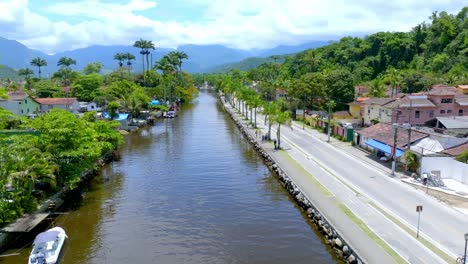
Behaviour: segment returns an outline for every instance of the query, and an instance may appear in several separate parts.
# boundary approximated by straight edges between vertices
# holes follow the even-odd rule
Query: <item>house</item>
[[[77,114],[80,108],[80,106],[77,100],[77,98],[38,98],[34,99],[40,104],[40,112],[47,112],[51,110],[51,109],[58,108],[66,110],[72,113]]]
[[[402,155],[407,145],[422,139],[429,136],[428,134],[411,129],[411,136],[407,130],[400,128],[396,129],[396,141],[394,143],[395,137],[395,130],[392,126],[392,124],[386,123],[380,123],[363,129],[357,132],[357,136],[355,139],[355,143],[361,147],[367,149],[374,151],[376,150],[380,150],[389,155],[391,154],[391,149],[396,142],[397,156]]]
[[[282,89],[276,89],[275,94],[275,100],[278,100],[282,98],[286,100],[287,98],[287,94],[286,90]]]
[[[468,99],[462,94],[457,90],[457,88],[445,85],[434,85],[431,90],[425,93],[428,97],[438,108],[436,114],[434,115],[438,117],[443,116],[464,115],[468,115]]]
[[[37,115],[40,111],[40,104],[32,98],[27,94],[19,90],[8,92],[8,99],[0,99],[0,107],[12,112],[16,115],[25,116]]]
[[[420,170],[422,173],[426,173],[439,176],[443,179],[452,179],[465,184],[468,184],[468,164],[457,161],[455,157],[468,150],[468,141],[459,145],[446,149],[442,153],[446,155],[430,156],[423,156],[421,159],[421,163]]]
[[[97,106],[98,105],[94,102],[79,102],[79,107],[80,105],[79,111],[82,112],[97,111],[101,111],[101,108]]]
[[[390,98],[370,98],[361,102],[362,106],[362,110],[361,112],[363,125],[371,125],[374,121],[383,122],[392,122],[391,115],[392,117],[391,109],[382,106],[389,103],[396,99]]]
[[[463,94],[468,95],[468,85],[459,85],[456,87],[459,93]]]
[[[432,119],[436,116],[438,107],[430,100],[429,100],[427,95],[407,95],[396,99],[384,105],[384,107],[390,114],[390,118],[389,122],[404,123],[408,123],[412,125],[424,125],[428,120]]]
[[[453,133],[454,134],[462,134],[460,135],[468,134],[468,116],[453,116],[449,117],[437,117],[436,120],[437,120],[436,127],[437,128],[441,129],[446,130]]]
[[[356,100],[348,104],[349,108],[349,112],[350,112],[353,118],[361,120],[362,119],[364,106],[363,102],[369,99],[368,97],[358,97]]]

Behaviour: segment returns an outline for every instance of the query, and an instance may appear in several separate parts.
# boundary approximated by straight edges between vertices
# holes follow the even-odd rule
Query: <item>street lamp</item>
[[[467,247],[468,237],[468,233],[466,233],[464,234],[465,242],[465,249],[463,259],[464,260],[463,264],[466,264],[467,252]]]

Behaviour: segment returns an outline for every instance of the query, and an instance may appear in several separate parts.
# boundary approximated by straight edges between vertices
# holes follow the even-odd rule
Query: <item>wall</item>
[[[432,171],[437,171],[437,170],[441,172],[441,178],[448,178],[456,180],[466,184],[468,184],[468,164],[462,163],[457,161],[451,157],[422,157],[421,162],[421,173],[425,172],[429,173]]]
[[[19,106],[18,102],[16,102],[3,100],[1,101],[0,102],[0,107],[4,108],[6,110],[13,112],[13,114],[17,115],[21,115],[20,111],[19,110]]]

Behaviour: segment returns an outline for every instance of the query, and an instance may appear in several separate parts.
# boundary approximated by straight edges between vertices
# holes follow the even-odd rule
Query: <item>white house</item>
[[[98,111],[101,111],[101,107],[98,107],[96,103],[94,102],[79,102],[80,108],[80,112]]]
[[[36,98],[35,101],[37,101],[40,105],[40,111],[43,112],[47,112],[51,110],[51,109],[58,108],[66,110],[72,113],[77,114],[80,108],[79,102],[78,102],[76,98]]]

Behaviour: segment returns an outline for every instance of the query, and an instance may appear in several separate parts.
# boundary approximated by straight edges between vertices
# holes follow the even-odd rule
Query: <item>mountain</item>
[[[49,65],[42,69],[43,76],[49,76],[58,69],[57,62],[61,57],[70,57],[77,61],[77,65],[72,66],[73,69],[80,70],[89,63],[94,62],[100,62],[104,65],[103,70],[105,72],[111,71],[118,67],[118,63],[113,58],[114,54],[118,53],[127,52],[134,54],[136,59],[133,63],[133,67],[135,71],[141,71],[142,63],[142,58],[139,52],[140,50],[131,46],[118,45],[108,46],[101,46],[97,45],[79,49],[57,53],[53,55],[49,55],[39,51],[31,49],[20,43],[14,40],[10,40],[0,37],[0,64],[7,65],[14,69],[29,67],[36,72],[36,68],[30,65],[30,61],[36,57],[40,57],[46,60]],[[189,72],[198,73],[209,72],[213,67],[230,63],[238,62],[250,57],[268,57],[272,55],[279,55],[293,53],[306,49],[325,45],[327,42],[313,42],[295,46],[279,46],[273,49],[251,50],[250,51],[230,48],[220,45],[183,45],[177,48],[177,50],[183,51],[188,55],[189,59],[183,62],[183,69]],[[157,48],[152,53],[152,57],[153,61],[157,61],[166,54],[176,49]]]
[[[4,79],[8,78],[12,80],[16,80],[20,77],[16,74],[18,73],[13,69],[9,67],[4,65],[0,65],[0,79]]]
[[[49,56],[41,51],[30,49],[24,45],[19,42],[14,40],[10,40],[0,37],[0,64],[9,66],[9,67],[17,69],[19,68],[30,67],[30,61],[34,58],[38,56],[44,58]]]

